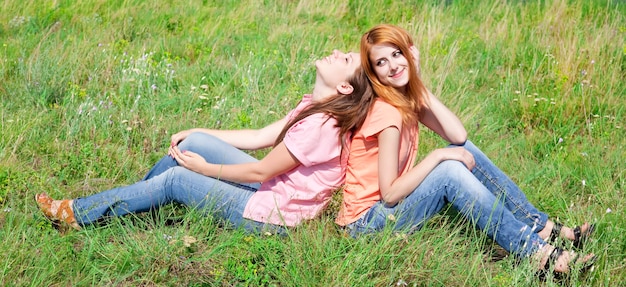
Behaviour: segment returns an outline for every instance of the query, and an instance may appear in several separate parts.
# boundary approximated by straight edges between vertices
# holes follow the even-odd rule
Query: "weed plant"
[[[594,270],[579,277],[576,268],[567,284],[574,286],[618,286],[626,283],[626,195],[626,121],[626,3],[620,0],[362,1],[211,1],[96,1],[7,1],[0,4],[0,245],[0,284],[14,286],[114,285],[121,286],[551,286],[563,283],[537,280],[528,261],[517,262],[510,257],[492,260],[500,251],[489,239],[451,211],[440,214],[414,235],[399,235],[389,232],[353,240],[332,223],[340,195],[324,215],[292,230],[286,237],[254,235],[222,227],[216,220],[180,206],[169,206],[156,212],[122,217],[76,231],[55,228],[37,209],[32,195],[44,191],[57,198],[80,197],[139,180],[166,151],[171,134],[192,127],[232,129],[261,127],[281,118],[312,86],[315,74],[312,60],[328,55],[334,48],[357,51],[360,35],[378,23],[394,23],[413,33],[421,53],[423,76],[430,89],[461,117],[473,141],[519,184],[532,203],[555,219],[573,227],[586,221],[597,223],[597,232],[583,250],[599,255]],[[424,129],[419,156],[445,144],[435,134]],[[268,151],[250,152],[260,158]]]

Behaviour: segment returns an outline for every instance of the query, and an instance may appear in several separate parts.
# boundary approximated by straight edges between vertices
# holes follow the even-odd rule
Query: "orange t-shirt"
[[[346,183],[343,193],[343,202],[336,220],[337,224],[344,226],[356,221],[363,215],[377,202],[381,200],[381,196],[378,178],[378,134],[387,127],[396,127],[401,133],[398,173],[400,175],[406,172],[413,166],[417,152],[419,125],[403,126],[401,113],[396,108],[380,99],[378,99],[373,105],[362,127],[354,136],[350,147],[346,175]]]

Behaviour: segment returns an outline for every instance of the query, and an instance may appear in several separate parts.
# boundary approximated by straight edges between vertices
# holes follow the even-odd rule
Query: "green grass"
[[[414,235],[402,236],[387,232],[368,238],[348,238],[332,223],[337,201],[322,217],[293,230],[286,238],[250,234],[222,228],[212,219],[174,205],[155,213],[123,217],[79,231],[56,230],[37,209],[32,198],[36,192],[46,191],[54,197],[78,197],[137,181],[166,151],[171,133],[193,127],[232,129],[263,126],[280,118],[310,89],[314,80],[313,60],[327,55],[335,48],[356,51],[361,34],[378,23],[397,23],[415,35],[426,83],[463,120],[472,140],[524,189],[529,199],[541,209],[570,226],[593,220],[599,227],[585,251],[600,255],[594,271],[569,282],[572,286],[616,286],[626,281],[626,194],[626,119],[626,3],[618,0],[490,1],[263,1],[4,1],[0,15],[0,192],[0,284],[19,286],[109,285],[126,286],[180,285],[195,286],[404,286],[553,286],[555,282],[540,283],[533,277],[530,263],[516,264],[512,258],[492,262],[493,243],[451,212],[443,213]],[[425,130],[420,146],[421,156],[445,143]],[[250,153],[262,158],[266,150]]]

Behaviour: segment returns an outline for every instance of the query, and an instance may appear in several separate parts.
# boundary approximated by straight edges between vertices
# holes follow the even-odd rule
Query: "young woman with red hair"
[[[419,54],[410,36],[405,30],[393,25],[379,25],[364,34],[361,40],[361,62],[377,97],[363,126],[354,136],[350,149],[343,202],[336,222],[354,236],[382,230],[388,225],[395,230],[411,231],[419,228],[431,217],[450,204],[503,248],[518,257],[533,257],[540,262],[541,270],[549,269],[547,261],[554,265],[554,272],[566,274],[569,270],[568,264],[573,261],[592,262],[595,257],[590,255],[582,259],[575,259],[575,253],[556,248],[546,241],[550,237],[571,240],[577,248],[594,228],[588,224],[571,229],[550,221],[545,213],[539,211],[527,200],[523,192],[467,138],[467,133],[459,119],[424,86],[419,75]],[[431,129],[452,145],[446,148],[436,149],[415,165],[419,134],[419,122]]]

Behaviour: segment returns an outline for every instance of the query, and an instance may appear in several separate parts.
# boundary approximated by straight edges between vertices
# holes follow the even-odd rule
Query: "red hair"
[[[419,120],[421,107],[425,104],[427,96],[427,90],[418,74],[418,70],[412,56],[410,49],[413,44],[412,38],[407,31],[397,26],[386,24],[382,24],[374,27],[362,36],[360,46],[362,65],[372,85],[375,94],[386,102],[397,108],[402,113],[404,123],[415,122]],[[393,87],[381,83],[376,74],[369,58],[369,55],[373,46],[382,44],[392,45],[398,48],[407,60],[409,68],[409,80],[404,94]]]

